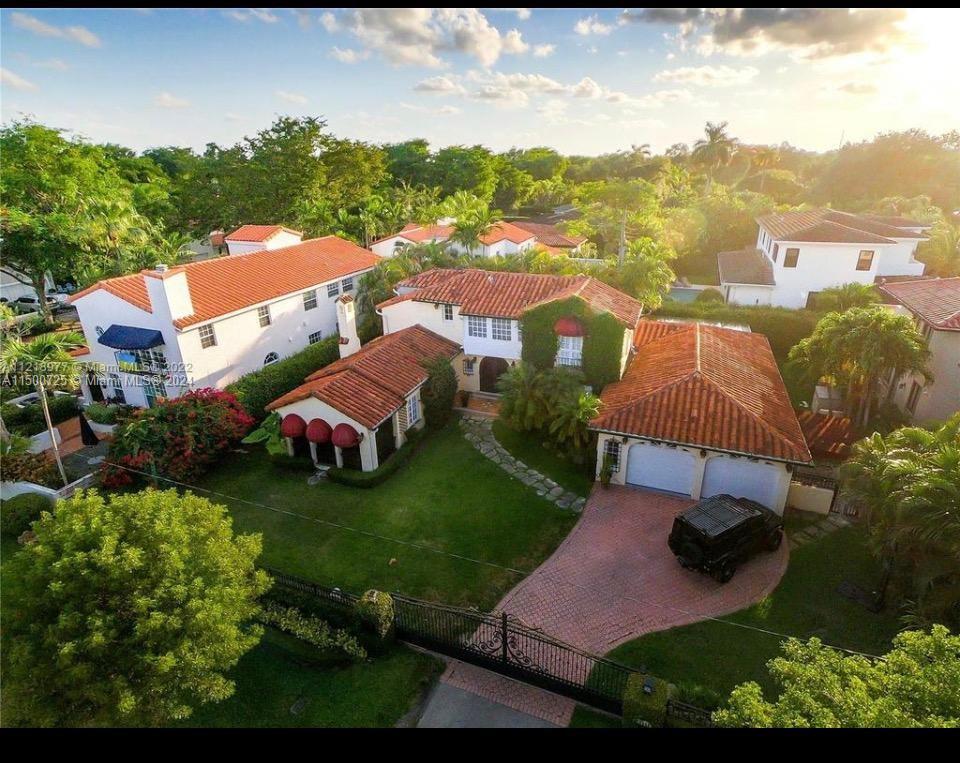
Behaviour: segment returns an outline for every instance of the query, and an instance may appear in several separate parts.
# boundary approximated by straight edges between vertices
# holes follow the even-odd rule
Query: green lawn
[[[248,454],[232,454],[200,482],[202,487],[310,517],[344,525],[426,547],[416,548],[213,496],[229,507],[238,531],[264,533],[263,563],[285,572],[358,593],[373,587],[452,604],[489,609],[522,577],[506,570],[440,554],[436,550],[521,570],[532,570],[555,549],[576,522],[576,516],[536,496],[531,488],[510,479],[465,440],[455,423],[425,440],[422,449],[400,471],[378,487],[365,489],[326,483],[309,487],[305,474],[283,470],[268,463],[260,449],[252,446]]]
[[[830,644],[878,655],[888,651],[891,639],[901,627],[895,611],[874,614],[835,593],[838,584],[846,579],[869,590],[879,581],[879,568],[865,546],[865,530],[852,526],[811,542],[791,553],[789,568],[782,581],[772,594],[760,603],[726,618],[735,622],[804,638],[815,636]],[[607,655],[618,661],[637,666],[644,665],[650,672],[674,683],[701,687],[724,698],[734,686],[744,681],[755,680],[769,692],[773,688],[764,664],[779,652],[781,638],[717,622],[703,622],[652,634],[624,644]]]
[[[584,497],[588,495],[593,485],[593,480],[586,467],[574,464],[568,460],[563,459],[543,447],[540,437],[534,433],[515,431],[498,418],[493,425],[493,433],[498,442],[516,458],[550,478],[571,492]]]
[[[274,631],[268,630],[260,644],[241,659],[230,675],[236,682],[236,694],[224,702],[200,708],[184,725],[196,727],[374,727],[393,726],[403,716],[442,669],[443,663],[435,658],[400,646],[370,662],[339,668],[313,666],[285,647]]]

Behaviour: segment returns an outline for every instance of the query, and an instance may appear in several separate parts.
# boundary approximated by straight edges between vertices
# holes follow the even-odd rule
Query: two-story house
[[[929,364],[932,379],[928,381],[918,375],[908,375],[892,381],[896,386],[893,399],[896,405],[910,416],[911,420],[921,423],[944,420],[960,411],[960,277],[905,281],[883,284],[879,287],[883,293],[894,300],[912,315],[920,332],[927,340],[931,356]]]
[[[768,305],[798,308],[812,305],[821,290],[850,283],[873,284],[879,277],[901,275],[918,276],[923,274],[924,265],[915,259],[917,244],[926,238],[924,231],[930,226],[908,219],[846,213],[829,209],[816,209],[772,214],[758,218],[758,235],[755,247],[729,252],[721,252],[717,256],[721,290],[729,303],[752,305]]]
[[[472,248],[466,248],[455,242],[449,242],[450,249],[459,254],[468,254],[478,257],[502,256],[519,253],[532,248],[537,244],[537,234],[512,223],[501,221],[493,225],[489,231],[481,236],[479,245]],[[447,243],[455,230],[454,224],[443,224],[423,226],[412,223],[404,227],[401,231],[373,242],[370,248],[381,257],[391,257],[409,245],[424,243]]]
[[[223,387],[242,376],[276,362],[337,331],[336,298],[355,291],[359,277],[376,265],[380,257],[348,241],[329,235],[272,249],[260,241],[260,247],[238,254],[171,267],[161,266],[134,274],[103,280],[72,296],[89,349],[82,357],[96,369],[85,376],[80,387],[86,400],[118,399],[132,405],[151,406],[158,397],[176,397],[192,388]]]

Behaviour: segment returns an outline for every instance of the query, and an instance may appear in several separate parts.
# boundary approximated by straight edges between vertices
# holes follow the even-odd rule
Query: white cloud
[[[35,84],[5,68],[0,68],[0,83],[17,90],[26,91],[31,91],[37,89]]]
[[[533,49],[533,56],[539,58],[547,58],[555,52],[556,48],[555,44],[541,44],[539,45],[535,45]]]
[[[320,17],[320,22],[321,24],[327,32],[332,33],[339,30],[339,25],[334,14],[330,12],[324,12]]]
[[[306,30],[312,28],[313,22],[313,18],[309,9],[301,8],[291,10],[296,19],[298,26],[302,29]]]
[[[521,33],[518,30],[512,29],[504,36],[502,49],[505,54],[521,54],[526,52],[530,48],[529,44],[523,41]]]
[[[574,32],[582,36],[597,35],[609,35],[615,27],[611,24],[607,24],[600,21],[598,15],[595,14],[589,17],[579,19],[574,26]]]
[[[501,8],[493,10],[515,13],[519,20],[526,20],[530,18],[532,14],[532,10],[529,8]]]
[[[683,67],[659,72],[652,79],[656,82],[670,82],[704,86],[721,87],[746,84],[753,80],[760,72],[757,68],[750,66],[739,68],[727,66],[715,66],[706,65],[698,67]]]
[[[462,95],[466,93],[466,88],[454,76],[438,75],[421,81],[416,85],[413,90],[441,95]]]
[[[77,42],[88,47],[100,47],[101,42],[98,36],[85,27],[81,26],[58,27],[44,22],[33,16],[24,13],[14,12],[9,16],[14,26],[24,29],[40,36],[61,38]]]
[[[437,116],[453,116],[462,113],[461,109],[455,106],[449,105],[444,105],[438,108],[434,108],[402,102],[398,105],[405,109],[419,113]]]
[[[684,103],[689,103],[693,101],[693,95],[688,90],[678,89],[673,90],[661,90],[651,94],[646,95],[632,101],[636,105],[642,108],[660,109],[669,104]]]
[[[60,71],[66,71],[70,69],[69,65],[61,59],[57,58],[53,58],[42,61],[33,62],[34,67]]]
[[[226,120],[234,122],[240,121],[244,118],[242,116],[234,112],[225,112],[224,116]]]
[[[275,23],[280,19],[268,8],[250,8],[243,10],[235,9],[224,11],[224,15],[237,21],[245,23],[249,21],[254,20],[266,23]]]
[[[354,64],[366,59],[370,56],[369,51],[352,49],[344,49],[334,46],[330,52],[330,57],[342,63],[349,64]]]
[[[600,98],[603,94],[603,88],[595,81],[589,77],[584,77],[578,84],[573,87],[571,92],[574,97],[587,98]]]
[[[167,91],[163,91],[156,95],[153,101],[156,106],[168,109],[180,109],[188,107],[191,103],[187,100],[176,96]]]
[[[283,90],[276,90],[275,95],[282,100],[291,103],[301,105],[306,104],[308,101],[307,97],[301,94]]]

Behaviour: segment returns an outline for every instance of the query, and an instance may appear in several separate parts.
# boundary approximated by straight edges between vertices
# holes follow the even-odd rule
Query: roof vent
[[[157,263],[154,269],[156,272],[163,273],[168,271],[168,266],[163,263]]]

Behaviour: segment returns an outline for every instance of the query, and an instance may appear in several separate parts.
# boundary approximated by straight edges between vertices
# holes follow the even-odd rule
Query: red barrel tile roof
[[[421,364],[422,360],[440,357],[453,358],[460,350],[459,345],[423,327],[418,324],[370,341],[353,354],[334,362],[308,376],[305,383],[270,403],[266,408],[271,411],[311,397],[315,398],[327,404],[368,428],[374,429],[403,405],[406,397],[427,380],[428,374]]]
[[[279,233],[284,231],[295,235],[302,236],[301,232],[279,225],[255,225],[250,224],[243,225],[225,236],[226,241],[259,242],[263,242],[268,240]]]
[[[952,277],[887,283],[880,286],[881,291],[885,292],[939,330],[960,331],[960,277]]]
[[[536,236],[539,243],[550,248],[559,248],[563,249],[574,248],[587,240],[584,236],[567,235],[562,232],[554,225],[532,222],[524,220],[513,221],[514,226],[518,227]]]
[[[309,288],[328,281],[362,272],[373,267],[381,260],[379,256],[349,241],[333,236],[328,236],[285,247],[217,258],[184,264],[176,269],[186,272],[194,313],[175,321],[174,326],[180,329],[260,303]],[[151,307],[143,273],[103,280],[70,297],[68,301],[73,302],[98,289],[103,289],[150,313]]]
[[[643,321],[637,330],[634,356],[621,380],[607,385],[601,395],[601,413],[590,423],[591,429],[806,464],[811,457],[768,342],[765,336],[697,323],[653,325],[660,322]]]
[[[919,234],[883,223],[878,220],[859,215],[824,208],[802,211],[791,211],[766,215],[757,219],[758,224],[764,228],[776,238],[788,241],[819,243],[865,243],[890,244],[895,243],[894,238],[925,238],[924,234]]]
[[[806,441],[813,455],[832,459],[844,459],[849,455],[852,444],[859,438],[855,431],[851,421],[848,417],[816,412],[804,411],[799,414],[798,419]]]

